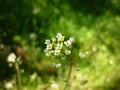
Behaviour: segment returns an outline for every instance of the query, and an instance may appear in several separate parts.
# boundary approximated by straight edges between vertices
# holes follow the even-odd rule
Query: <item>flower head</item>
[[[50,44],[50,40],[46,39],[48,40],[45,40],[45,44]]]
[[[69,39],[72,43],[73,42],[75,41],[73,37],[69,37],[71,38]]]
[[[13,86],[12,82],[8,82],[5,84],[5,88],[8,90],[10,90],[14,87]]]
[[[32,40],[36,39],[36,34],[34,33],[30,33],[29,38]]]
[[[55,50],[56,49],[62,49],[63,45],[63,43],[60,43],[56,44]]]
[[[44,51],[46,55],[47,56],[51,56],[51,54],[55,51],[51,50],[51,51],[47,49],[44,50]]]
[[[45,49],[50,50],[52,49],[52,44],[47,44],[47,48]]]
[[[60,65],[62,64],[58,63],[56,64],[56,68],[58,68],[62,66]]]
[[[53,36],[52,41],[55,42],[56,40],[55,36],[54,38]]]
[[[66,46],[70,46],[71,45],[71,41],[67,40],[69,41],[65,41],[64,43]]]
[[[65,39],[64,35],[63,37],[61,33],[57,33],[57,36],[56,36],[59,42],[60,41],[64,41],[64,37]]]
[[[14,53],[10,53],[7,58],[7,61],[11,63],[14,63],[16,59],[16,55]]]
[[[68,55],[72,52],[69,50],[65,50],[65,54]]]
[[[54,37],[50,39],[45,40],[46,48],[45,50],[46,56],[55,56],[66,55],[70,55],[71,53],[71,47],[74,41],[74,38],[70,37],[68,40],[64,41],[65,37],[65,35],[64,37],[61,33],[57,33],[56,37]]]
[[[89,52],[87,51],[85,52],[80,52],[79,55],[82,59],[83,58],[89,54]]]
[[[60,56],[60,51],[61,50],[57,49],[54,51],[54,55],[58,56],[59,54]]]

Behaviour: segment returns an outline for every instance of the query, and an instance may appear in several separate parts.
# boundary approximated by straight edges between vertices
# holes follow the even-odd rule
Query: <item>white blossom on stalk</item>
[[[29,38],[30,36],[31,41],[32,40],[36,38],[36,34],[34,33],[30,33]]]
[[[71,47],[72,42],[69,40],[68,40],[64,42],[65,45],[69,47],[70,45]]]
[[[57,38],[62,36],[62,34],[61,33],[57,33],[56,38],[57,36]]]
[[[54,38],[53,36],[52,41],[55,42],[56,40],[55,36]]]
[[[14,53],[10,53],[7,58],[7,61],[11,63],[14,63],[16,59],[16,55]]]
[[[62,67],[61,66],[61,64],[59,62],[57,65],[56,63],[56,68]]]
[[[56,36],[58,40],[58,43],[60,41],[64,41],[64,37],[65,39],[64,35],[63,37],[61,33],[57,33],[57,36]]]
[[[37,73],[34,72],[31,76],[30,74],[30,81],[33,82],[37,77]]]
[[[56,37],[54,37],[50,39],[45,40],[46,47],[45,52],[46,56],[51,56],[51,57],[55,56],[53,57],[63,55],[67,55],[71,54],[71,51],[70,50],[72,45],[74,41],[74,39],[75,38],[71,37],[66,41],[64,41],[65,37],[65,35],[64,37],[61,33],[57,33]]]
[[[84,52],[80,52],[79,55],[81,58],[82,58],[88,55],[89,53],[87,50],[86,52],[82,53]]]
[[[52,48],[52,44],[48,44],[46,49],[49,50],[53,49]]]
[[[72,52],[69,50],[65,50],[65,54],[68,55]]]
[[[45,44],[50,44],[50,40],[46,39],[48,40],[45,40]]]
[[[57,68],[61,67],[61,64],[59,63],[54,63],[56,62],[52,63],[52,66]]]
[[[49,50],[45,49],[44,51],[46,55],[47,56],[51,56],[51,52]]]
[[[60,51],[61,50],[57,49],[54,51],[54,55],[58,56],[59,54],[60,56]]]
[[[82,52],[80,52],[79,55],[81,58],[85,57],[85,54]]]
[[[10,90],[14,87],[13,86],[12,82],[8,82],[5,84],[5,88],[8,90]]]
[[[75,41],[73,37],[69,37],[71,38],[69,39],[72,43],[73,42]]]
[[[55,48],[56,49],[62,49],[63,45],[63,43],[58,43]]]

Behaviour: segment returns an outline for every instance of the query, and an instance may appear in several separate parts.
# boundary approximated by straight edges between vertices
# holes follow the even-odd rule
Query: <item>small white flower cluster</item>
[[[5,85],[5,89],[10,90],[14,89],[13,88],[13,83],[11,82],[7,82]]]
[[[65,41],[64,42],[65,38],[66,37],[61,34],[61,33],[57,33],[56,37],[54,37],[50,40],[51,39],[48,39],[45,41],[46,47],[45,51],[44,49],[46,56],[59,56],[63,54],[68,55],[72,54],[71,53],[71,49],[70,51],[72,45],[74,41],[74,38],[70,37],[69,40]]]
[[[82,59],[83,58],[87,55],[88,55],[89,52],[87,50],[86,52],[82,53],[84,52],[80,52],[79,55]]]
[[[30,82],[36,81],[35,80],[37,77],[37,73],[35,72],[31,75],[30,76]]]
[[[10,53],[7,58],[7,61],[10,63],[15,63],[16,57],[17,56],[13,53]]]
[[[22,58],[20,57],[18,57],[14,54],[16,53],[10,53],[7,58],[7,62],[9,63],[8,66],[11,67],[12,67],[15,62],[16,62],[17,60],[20,65],[22,63],[20,59]]]
[[[31,40],[35,40],[36,38],[36,34],[34,33],[30,33],[29,37]]]
[[[61,63],[53,63],[53,66],[57,68],[60,68],[61,67]]]

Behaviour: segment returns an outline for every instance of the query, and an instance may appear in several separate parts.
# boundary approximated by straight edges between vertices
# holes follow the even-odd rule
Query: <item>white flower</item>
[[[52,48],[52,44],[48,44],[46,49],[49,50],[53,49]]]
[[[55,48],[54,55],[58,56],[60,54],[60,50],[56,49]]]
[[[56,63],[56,68],[62,67],[61,66],[61,64],[59,62],[57,65]]]
[[[74,41],[74,38],[70,37],[70,39],[64,42],[65,45],[69,47],[70,46],[71,46]]]
[[[5,84],[5,88],[8,90],[12,89],[13,87],[13,86],[12,82],[8,82]]]
[[[69,39],[72,43],[73,42],[75,41],[73,37],[69,37],[71,38]]]
[[[62,36],[58,38],[58,41],[64,41],[64,36]]]
[[[31,38],[29,39],[33,39],[32,40],[36,38],[36,34],[34,33],[30,33],[29,37]]]
[[[45,40],[45,44],[50,44],[50,40]]]
[[[69,40],[68,40],[64,42],[65,45],[69,47],[70,45],[71,47],[72,42]]]
[[[7,58],[7,61],[13,63],[14,63],[16,59],[16,55],[14,53],[10,53]]]
[[[35,7],[34,7],[32,12],[33,12],[34,15],[38,14],[40,11],[40,9]]]
[[[80,52],[79,55],[81,58],[85,57],[85,54],[82,52]]]
[[[73,41],[74,43],[74,38],[72,37],[68,38],[70,39],[66,41],[64,41],[65,35],[64,37],[61,33],[57,33],[56,37],[51,38],[51,39],[52,40],[48,39],[45,41],[46,47],[45,52],[46,56],[55,56],[53,57],[63,55],[65,53],[67,55],[71,54],[71,51],[70,50],[66,50],[66,48],[69,48],[70,49],[72,45]]]
[[[56,38],[53,37],[52,40],[54,43],[56,40]]]
[[[30,81],[33,82],[37,77],[37,73],[32,73],[34,74],[30,75]]]
[[[80,52],[79,55],[82,59],[83,58],[89,54],[89,52],[87,50],[86,52],[82,53],[84,52]]]
[[[59,63],[54,63],[56,62],[52,63],[52,66],[57,68],[61,67],[61,64]]]
[[[51,52],[49,50],[45,49],[44,51],[46,55],[47,56],[51,56]]]
[[[62,36],[62,34],[61,33],[57,33],[56,38],[57,36],[57,38]]]
[[[51,56],[54,52],[54,50],[49,50],[45,49],[44,51],[46,55],[47,56]]]
[[[51,54],[52,53],[48,52],[47,51],[46,56],[51,56]]]
[[[63,37],[61,33],[57,33],[57,36],[56,36],[58,39],[58,41],[64,41],[64,37],[65,39],[64,35]]]
[[[69,50],[65,50],[65,54],[68,55],[72,52]]]
[[[55,48],[56,49],[62,49],[63,45],[63,43],[58,43]]]

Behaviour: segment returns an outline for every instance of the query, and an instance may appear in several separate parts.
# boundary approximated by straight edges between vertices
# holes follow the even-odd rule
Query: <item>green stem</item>
[[[66,84],[64,88],[64,90],[70,90],[69,80],[70,80],[72,69],[72,64],[70,62],[70,67],[68,75],[66,82]]]
[[[22,90],[22,86],[21,77],[20,71],[18,63],[18,61],[16,59],[15,65],[16,73],[17,73],[18,85],[18,90]]]

